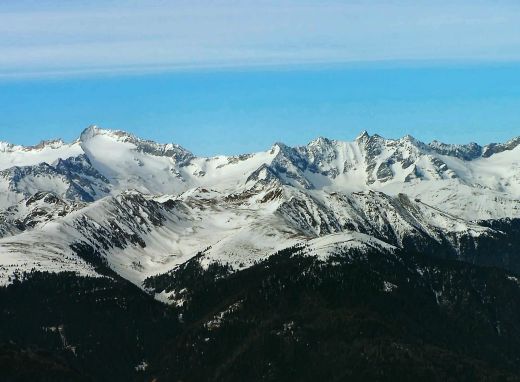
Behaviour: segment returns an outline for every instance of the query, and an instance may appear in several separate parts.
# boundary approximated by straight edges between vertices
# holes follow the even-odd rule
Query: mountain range
[[[18,146],[0,141],[0,282],[8,296],[16,294],[14,288],[28,288],[64,279],[68,288],[72,279],[104,288],[117,291],[115,299],[145,299],[153,311],[165,303],[177,326],[186,322],[205,322],[191,333],[197,337],[172,336],[170,346],[208,346],[197,336],[219,331],[225,318],[245,309],[264,324],[272,322],[259,315],[241,293],[247,289],[250,300],[260,298],[255,293],[277,277],[280,285],[303,290],[318,306],[331,297],[317,280],[329,280],[341,291],[345,282],[333,269],[347,277],[368,277],[364,292],[369,296],[398,294],[396,298],[448,308],[439,320],[460,320],[466,305],[486,318],[468,320],[487,333],[482,320],[491,325],[493,333],[474,341],[489,342],[479,356],[449,341],[436,347],[463,356],[460,361],[476,376],[514,378],[518,360],[512,352],[520,342],[520,327],[513,321],[520,313],[514,306],[500,316],[497,298],[520,302],[518,277],[520,270],[520,137],[505,143],[453,145],[435,141],[426,144],[410,136],[390,140],[363,132],[351,142],[317,138],[305,146],[291,147],[278,142],[266,151],[235,156],[198,157],[177,144],[159,144],[122,131],[105,130],[91,125],[71,144],[56,139],[33,146]],[[167,380],[239,380],[248,363],[225,359],[226,364],[207,369],[215,360],[203,358],[215,350],[209,349],[205,355],[192,353],[190,360],[201,362],[198,374],[181,368],[171,372],[163,365],[176,365],[184,355],[172,361],[170,353],[147,355],[156,358],[155,369],[145,363],[133,371]],[[303,380],[305,376],[283,369],[250,371],[252,381],[261,375]],[[496,361],[491,355],[504,333],[510,333],[509,353]],[[414,375],[435,380],[449,375],[446,364]],[[293,336],[299,325],[288,317],[278,336]],[[421,347],[424,359],[440,361],[449,354]],[[230,355],[242,346],[225,336],[216,346],[229,347]],[[66,361],[64,380],[85,367]],[[261,343],[248,330],[247,337],[262,349],[277,345]],[[479,294],[479,302],[464,300],[465,292]],[[498,298],[487,289],[507,285]],[[424,296],[415,295],[403,283],[412,283]],[[389,322],[380,318],[388,328],[399,327],[401,320]],[[249,362],[263,358],[253,352],[245,358]],[[391,341],[380,349],[382,355],[395,345]],[[301,305],[297,307],[302,320],[309,318]],[[11,351],[23,360],[27,349]],[[351,369],[351,376],[362,378],[361,369]],[[426,312],[413,310],[409,316],[423,317]],[[373,380],[385,380],[384,376],[365,375]],[[417,336],[432,346],[421,330]],[[393,362],[388,372],[400,374]],[[450,330],[457,332],[460,324],[451,323]],[[6,332],[0,341],[13,341]],[[300,351],[298,345],[291,343],[292,352]],[[282,299],[281,288],[273,299]],[[62,336],[57,321],[54,331]],[[299,333],[310,341],[308,331]],[[341,365],[332,363],[329,371]],[[240,322],[251,322],[249,315]],[[470,333],[463,343],[470,344]],[[475,276],[482,268],[485,275]]]

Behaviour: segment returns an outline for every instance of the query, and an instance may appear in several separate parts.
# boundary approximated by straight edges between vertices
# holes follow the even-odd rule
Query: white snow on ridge
[[[44,162],[50,164],[54,163],[58,159],[64,159],[77,156],[83,153],[83,151],[78,141],[70,144],[65,144],[61,141],[49,144],[43,143],[33,147],[28,147],[12,145],[4,142],[0,142],[0,171],[16,166],[30,166],[39,164]]]
[[[6,285],[12,282],[13,277],[15,273],[29,272],[34,270],[59,273],[60,272],[74,272],[83,276],[100,277],[92,266],[74,254],[68,246],[66,241],[57,239],[56,234],[52,228],[48,227],[47,229],[39,231],[26,232],[13,237],[4,238],[0,240],[0,285]]]
[[[309,240],[301,250],[296,253],[300,253],[319,257],[317,258],[326,259],[330,256],[349,249],[357,249],[362,251],[368,249],[372,249],[383,250],[390,253],[394,252],[397,248],[389,244],[368,235],[353,231],[349,231],[335,234],[331,234],[321,237]]]
[[[386,140],[377,136],[360,135],[353,143],[318,138],[305,146],[292,149],[277,143],[268,151],[233,157],[219,156],[210,158],[194,157],[185,150],[173,144],[163,145],[141,140],[127,133],[91,127],[84,131],[76,142],[68,144],[58,141],[31,147],[16,146],[4,143],[0,144],[0,170],[16,166],[36,165],[43,162],[53,165],[57,160],[86,154],[95,169],[109,180],[111,193],[115,194],[132,188],[151,195],[177,194],[196,187],[210,188],[221,192],[234,193],[243,191],[250,176],[263,166],[274,166],[281,180],[299,188],[305,183],[328,192],[352,192],[377,190],[394,195],[405,193],[451,213],[455,212],[471,220],[518,216],[520,193],[520,146],[485,157],[468,160],[437,153],[409,136],[398,140]],[[11,184],[9,178],[0,179],[0,206],[9,206],[37,191],[51,191],[64,196],[69,184],[55,175],[36,175],[17,180],[16,185]],[[306,168],[298,169],[302,160],[307,161]],[[104,196],[103,192],[92,196],[96,199]]]
[[[448,232],[454,237],[477,238],[488,230],[471,222],[475,220],[520,216],[520,146],[485,157],[481,156],[468,160],[445,152],[447,145],[437,144],[430,147],[409,137],[394,141],[362,133],[353,143],[319,138],[302,147],[292,148],[277,143],[268,151],[238,156],[195,157],[179,146],[172,144],[163,145],[143,140],[121,131],[112,131],[91,127],[83,132],[77,141],[69,144],[58,141],[27,147],[0,143],[0,207],[20,203],[20,217],[31,212],[22,206],[33,193],[48,191],[67,201],[76,200],[83,192],[94,200],[64,214],[49,213],[50,221],[35,219],[36,225],[20,233],[8,227],[5,231],[15,235],[0,239],[0,285],[16,270],[40,269],[54,271],[70,270],[85,275],[96,275],[94,269],[71,251],[71,244],[86,243],[98,251],[112,270],[138,285],[147,277],[165,272],[200,253],[203,267],[217,261],[241,269],[295,244],[306,243],[306,250],[325,257],[339,249],[370,248],[392,251],[395,247],[374,237],[389,239],[393,234],[398,247],[406,235],[425,235],[441,242],[443,232]],[[53,170],[58,160],[82,155],[86,168],[72,162],[61,172]],[[49,164],[33,173],[8,171],[14,166],[35,166],[43,162]],[[82,179],[75,171],[87,173]],[[100,181],[89,186],[90,179]],[[375,235],[360,234],[356,229]]]
[[[151,207],[146,205],[141,194],[126,193],[121,196],[105,198],[48,223],[37,229],[0,239],[0,264],[6,269],[0,268],[0,273],[5,276],[0,282],[16,269],[73,270],[88,275],[92,273],[90,267],[84,268],[85,263],[71,250],[70,244],[85,243],[94,247],[115,272],[138,285],[147,277],[165,272],[202,251],[209,262],[223,261],[236,268],[250,266],[253,261],[264,258],[273,252],[296,242],[297,232],[288,228],[281,217],[272,213],[272,209],[246,208],[225,203],[208,205],[205,201],[200,202],[195,195],[185,195],[183,199],[176,199],[178,206],[171,208],[162,207],[154,198],[150,198]],[[114,245],[107,249],[97,238],[103,234],[103,228],[115,227],[129,237],[139,237],[145,245],[128,242],[122,247]],[[160,214],[163,220],[159,225],[152,224],[152,214]],[[62,259],[67,259],[72,265],[67,269]],[[165,197],[158,197],[163,203],[171,199]],[[137,195],[137,203],[132,202],[132,195]],[[32,247],[33,242],[41,243]],[[119,234],[114,238],[119,240]]]
[[[520,146],[517,146],[515,149],[495,154],[488,158],[479,158],[468,163],[468,166],[475,182],[493,190],[503,191],[518,198],[520,195]]]

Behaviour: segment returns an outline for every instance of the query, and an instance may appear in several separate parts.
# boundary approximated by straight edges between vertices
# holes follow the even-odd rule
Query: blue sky
[[[87,125],[94,123],[103,127],[126,130],[147,138],[178,143],[198,154],[236,153],[267,149],[275,141],[301,145],[317,136],[351,140],[363,129],[389,137],[398,137],[408,133],[426,141],[437,139],[456,143],[501,141],[520,134],[520,3],[516,1],[290,1],[95,1],[85,2],[6,0],[0,6],[0,139],[23,144],[33,144],[44,138],[59,137],[72,141]]]

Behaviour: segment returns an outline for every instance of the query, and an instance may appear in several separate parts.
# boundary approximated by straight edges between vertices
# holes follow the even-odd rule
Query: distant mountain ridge
[[[29,147],[0,144],[0,274],[4,283],[17,272],[29,269],[78,271],[91,276],[101,264],[139,285],[148,277],[167,271],[197,255],[205,267],[215,262],[228,264],[234,269],[242,269],[287,247],[330,235],[343,235],[349,243],[353,233],[360,233],[395,247],[513,269],[519,267],[520,262],[508,247],[516,240],[508,235],[515,225],[511,222],[505,230],[484,222],[520,219],[520,138],[503,144],[477,145],[452,145],[435,142],[425,144],[409,136],[394,140],[362,132],[352,143],[319,137],[305,146],[291,147],[277,142],[267,151],[236,156],[197,157],[177,144],[159,144],[122,131],[113,131],[90,126],[72,144],[56,140]],[[505,253],[499,258],[492,258],[490,248],[499,241]],[[356,235],[359,246],[367,243]]]
[[[162,148],[162,150],[150,150],[165,155],[173,155],[173,149],[176,149],[188,156],[194,156],[193,154],[181,146],[173,143],[164,144],[158,143],[152,140],[142,139],[131,133],[121,130],[113,130],[103,129],[95,125],[91,125],[81,132],[77,140],[67,143],[60,138],[47,140],[43,140],[38,144],[30,146],[19,145],[3,141],[0,141],[0,152],[29,151],[36,151],[48,148],[56,149],[65,146],[70,146],[80,142],[84,142],[98,135],[106,135],[114,137],[124,142],[130,142],[144,147],[147,145],[158,148]],[[415,145],[425,149],[429,149],[439,154],[457,157],[467,160],[475,159],[479,157],[488,157],[494,154],[513,149],[520,144],[520,137],[515,137],[504,143],[490,143],[483,146],[473,142],[466,144],[453,144],[445,143],[435,140],[429,143],[422,142],[410,135],[407,135],[402,138],[394,141],[410,141]],[[371,135],[364,129],[354,140],[367,140],[373,137],[375,139],[385,139],[377,134]],[[328,143],[339,141],[323,137],[319,137],[309,143],[320,142]],[[274,143],[278,144],[283,145],[283,143]]]
[[[348,142],[317,138],[306,146],[292,147],[276,142],[269,151],[237,156],[197,157],[177,144],[161,144],[138,138],[126,132],[105,130],[92,126],[82,132],[79,139],[69,144],[60,140],[44,142],[36,146],[27,147],[2,144],[0,151],[0,175],[5,193],[0,200],[0,206],[8,207],[38,191],[51,191],[65,198],[90,201],[132,188],[148,194],[161,194],[182,192],[195,187],[210,187],[229,192],[239,191],[264,168],[283,183],[297,187],[343,191],[364,191],[372,189],[396,195],[402,191],[415,197],[414,186],[424,180],[442,181],[428,186],[445,188],[451,180],[461,188],[470,187],[480,195],[485,188],[498,199],[520,196],[520,186],[517,156],[520,137],[503,144],[477,145],[452,145],[435,142],[425,144],[409,136],[396,140],[390,140],[363,132],[352,142]],[[490,217],[477,212],[475,218]],[[441,203],[430,200],[435,206]]]
[[[197,157],[181,146],[144,140],[123,131],[104,130],[91,125],[72,143],[55,140],[28,147],[0,143],[0,328],[0,367],[11,380],[112,380],[203,381],[266,380],[315,380],[326,375],[329,379],[378,380],[517,380],[520,343],[520,139],[484,146],[423,143],[410,136],[392,140],[363,132],[351,143],[320,137],[303,146],[291,147],[278,142],[266,151],[235,156]]]

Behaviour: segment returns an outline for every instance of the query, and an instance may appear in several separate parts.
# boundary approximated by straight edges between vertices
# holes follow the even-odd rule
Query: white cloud
[[[404,60],[520,60],[520,3],[507,1],[320,1],[209,1],[146,1],[96,1],[82,6],[75,2],[42,2],[0,3],[0,77],[71,73],[140,71],[183,68],[297,64],[302,63],[337,63],[359,61]]]

